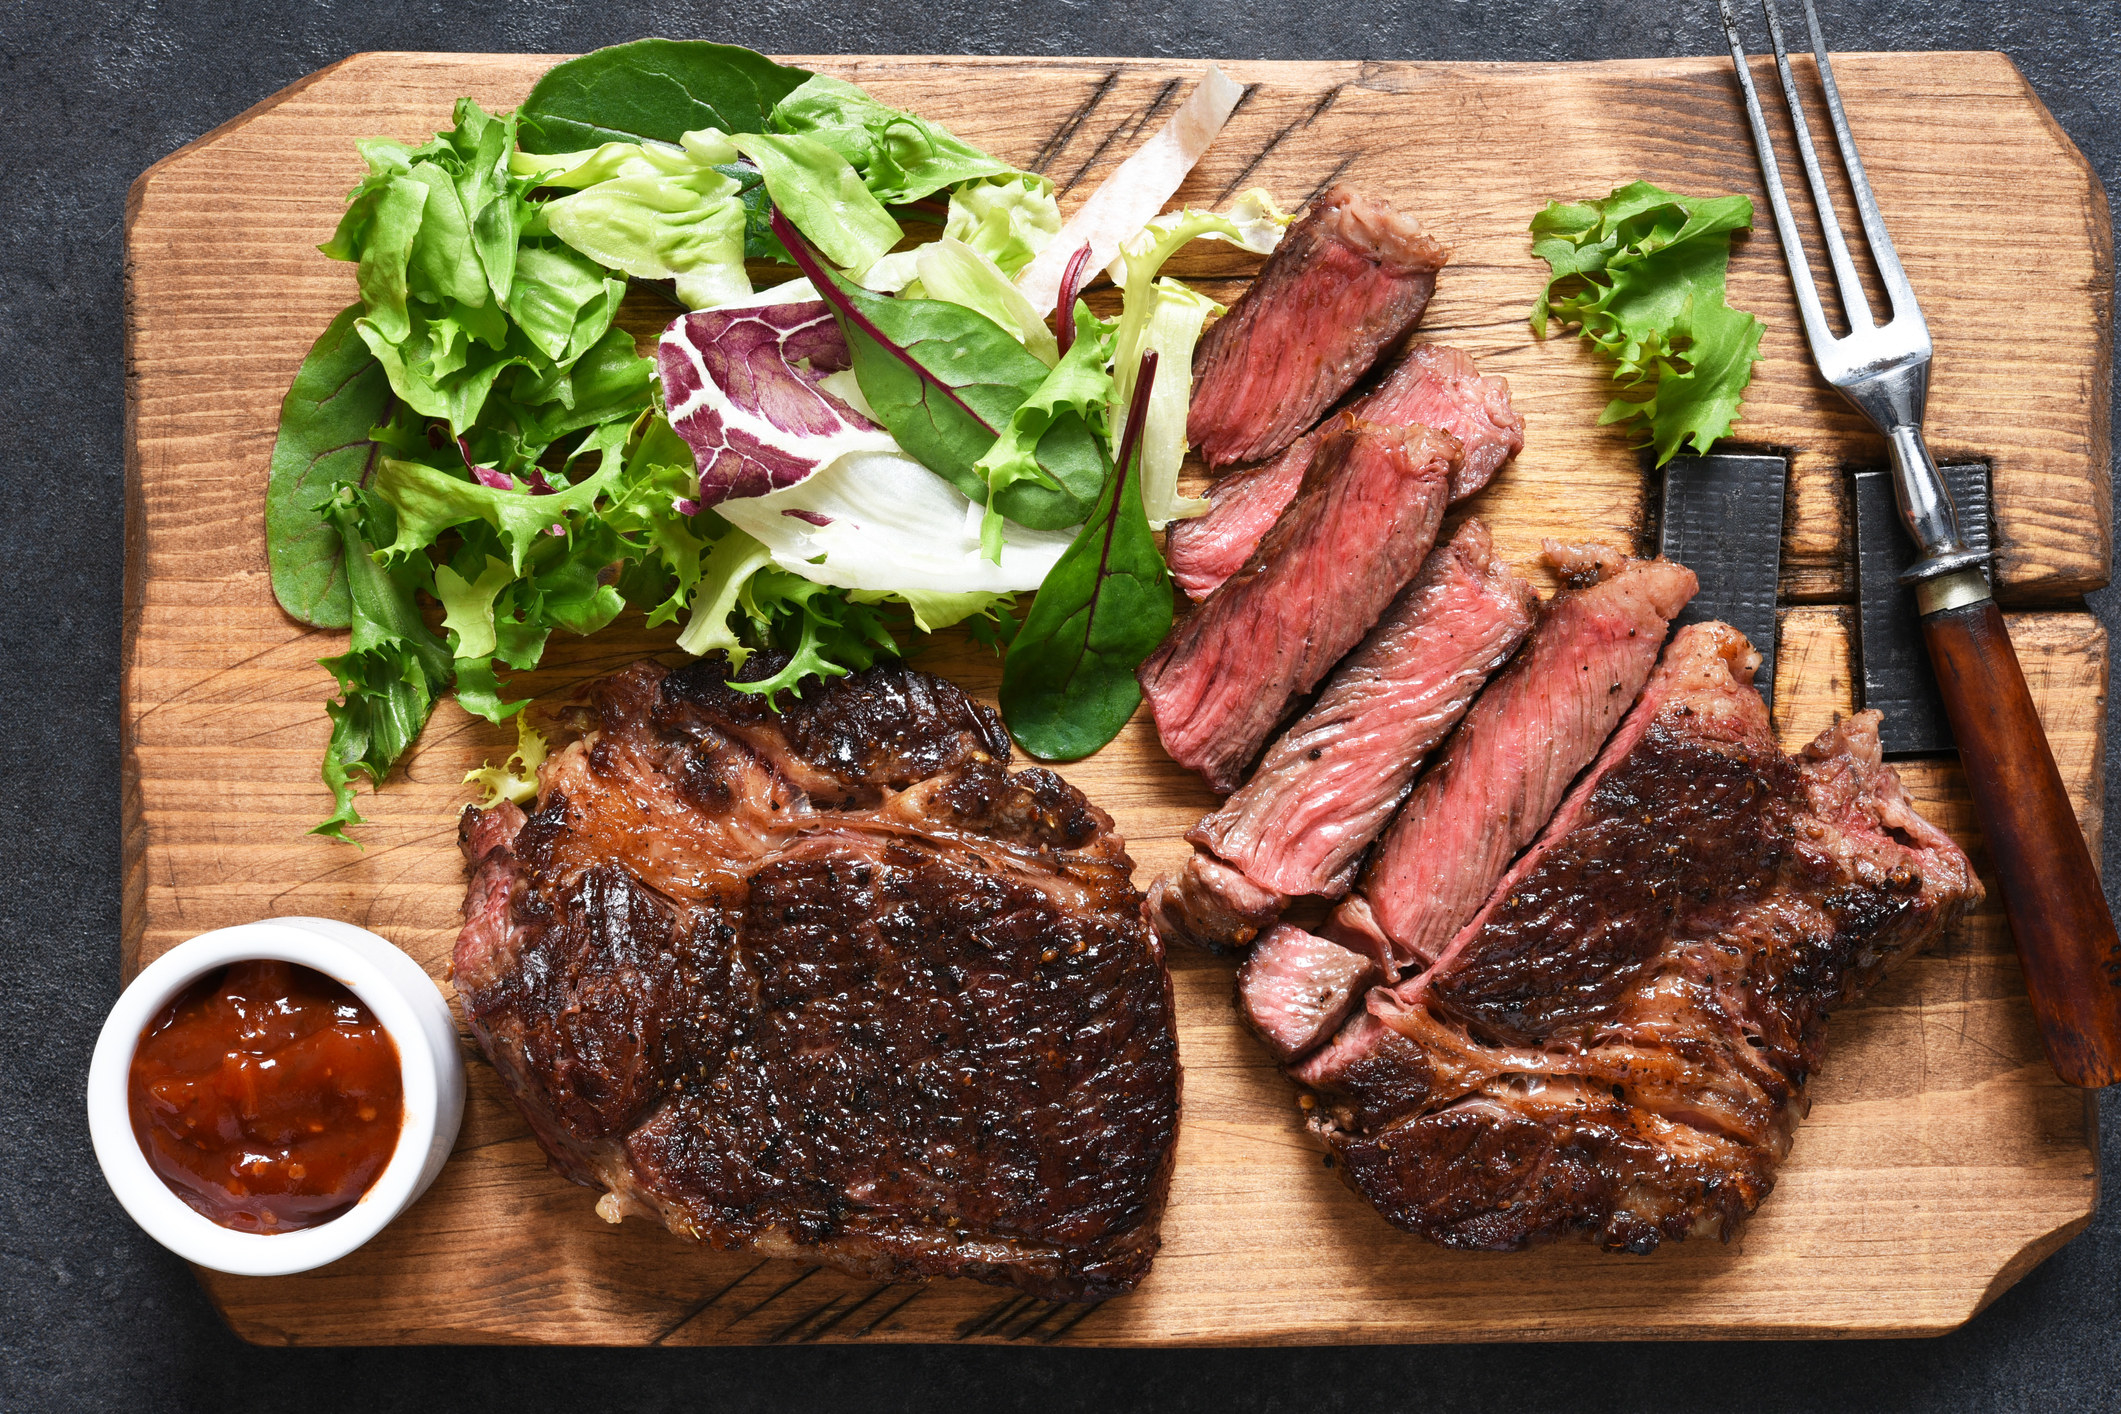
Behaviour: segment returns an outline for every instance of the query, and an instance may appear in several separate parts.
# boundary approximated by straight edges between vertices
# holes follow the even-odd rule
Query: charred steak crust
[[[1102,1299],[1138,1285],[1155,1254],[1177,1129],[1179,1085],[1170,984],[1112,820],[1049,770],[1008,771],[1009,740],[994,713],[945,681],[890,662],[829,683],[808,679],[780,713],[732,687],[719,656],[673,672],[643,662],[593,684],[572,720],[583,735],[546,763],[535,809],[466,810],[460,834],[472,876],[454,970],[470,1027],[560,1174],[606,1192],[600,1213],[646,1215],[717,1247],[827,1263],[886,1281],[961,1274],[1060,1300]],[[755,654],[744,676],[775,672],[777,655]]]
[[[1674,640],[1639,706],[1564,832],[1543,842],[1429,972],[1378,990],[1333,1039],[1290,1071],[1323,1098],[1311,1125],[1341,1161],[1343,1175],[1393,1223],[1448,1246],[1505,1250],[1573,1231],[1637,1253],[1686,1236],[1730,1235],[1770,1191],[1824,1050],[1827,1013],[1861,994],[1895,957],[1933,940],[1982,895],[1963,852],[1913,811],[1894,772],[1880,761],[1874,712],[1839,723],[1793,759],[1778,750],[1750,676],[1759,659],[1736,631],[1715,622],[1688,627]],[[1247,998],[1257,1024],[1279,1020],[1273,993]]]

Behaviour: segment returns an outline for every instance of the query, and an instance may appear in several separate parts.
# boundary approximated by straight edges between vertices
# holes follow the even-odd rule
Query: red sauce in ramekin
[[[201,977],[170,1002],[143,1031],[130,1066],[128,1101],[133,1130],[152,1169],[188,1205],[226,1229],[271,1234],[318,1226],[349,1211],[381,1174],[395,1150],[404,1115],[400,1059],[391,1037],[352,991],[314,969],[286,962],[263,960],[232,964]]]

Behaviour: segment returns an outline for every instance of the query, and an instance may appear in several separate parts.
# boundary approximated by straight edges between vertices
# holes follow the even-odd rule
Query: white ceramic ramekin
[[[243,1275],[283,1275],[322,1266],[358,1249],[421,1195],[438,1175],[453,1146],[462,1117],[465,1078],[448,1004],[420,966],[382,937],[342,921],[291,916],[208,932],[173,948],[142,970],[121,996],[103,1027],[90,1068],[86,1100],[91,1134],[100,1165],[121,1205],[148,1234],[187,1260],[216,1270]],[[132,1129],[127,1096],[131,1061],[142,1030],[177,993],[207,972],[234,961],[277,959],[310,967],[344,984],[366,1005],[394,1041],[402,1067],[404,1120],[397,1147],[382,1173],[352,1210],[320,1226],[279,1234],[244,1233],[224,1228],[188,1206],[151,1168]]]

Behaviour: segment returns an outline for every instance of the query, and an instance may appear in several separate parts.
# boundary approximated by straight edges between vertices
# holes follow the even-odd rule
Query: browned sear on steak
[[[961,1274],[1054,1299],[1096,1299],[1132,1289],[1153,1259],[1177,1130],[1179,1080],[1169,982],[1112,820],[1051,771],[1008,772],[1010,745],[996,714],[943,680],[890,663],[782,695],[780,712],[729,685],[720,655],[672,672],[645,661],[593,684],[571,716],[580,737],[544,765],[536,807],[466,811],[461,837],[472,874],[454,972],[472,1030],[562,1175],[607,1192],[600,1213],[645,1215],[717,1247],[828,1263],[885,1281]],[[744,668],[755,680],[786,661],[759,653]]]
[[[1894,771],[1880,760],[1874,712],[1835,725],[1793,759],[1779,751],[1751,679],[1759,658],[1733,628],[1712,622],[1685,628],[1670,646],[1636,709],[1556,822],[1427,971],[1370,992],[1336,1036],[1290,1068],[1318,1097],[1311,1123],[1355,1186],[1393,1223],[1451,1247],[1506,1249],[1573,1231],[1637,1253],[1685,1236],[1730,1235],[1768,1193],[1803,1109],[1804,1086],[1823,1060],[1828,1012],[1859,996],[1894,958],[1929,943],[1982,896],[1965,854],[1912,808]],[[1242,984],[1241,1004],[1279,1057],[1313,1042],[1362,966],[1322,941],[1285,928]]]

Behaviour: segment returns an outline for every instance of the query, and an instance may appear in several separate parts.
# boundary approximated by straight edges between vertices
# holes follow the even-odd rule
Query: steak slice
[[[1238,973],[1236,985],[1240,1013],[1278,1061],[1287,1062],[1310,1051],[1337,1028],[1368,987],[1383,977],[1374,960],[1288,924],[1279,924],[1252,949]]]
[[[645,661],[597,682],[567,720],[582,735],[544,764],[535,809],[467,810],[461,834],[472,875],[453,971],[469,1025],[559,1173],[605,1192],[597,1210],[613,1222],[635,1213],[718,1247],[831,1264],[881,1281],[963,1274],[1053,1299],[1096,1299],[1132,1289],[1153,1260],[1176,1134],[1179,1083],[1169,982],[1112,820],[1048,770],[1007,771],[1010,745],[997,715],[943,680],[889,662],[827,683],[809,677],[781,712],[732,686],[719,655],[672,672]],[[741,676],[776,672],[786,658],[759,652]]]
[[[1404,799],[1423,758],[1448,735],[1491,674],[1507,660],[1532,627],[1537,600],[1535,590],[1495,555],[1487,527],[1473,518],[1435,551],[1359,647],[1336,669],[1309,711],[1271,746],[1250,780],[1187,835],[1199,850],[1175,884],[1162,878],[1150,890],[1151,916],[1166,940],[1220,948],[1248,942],[1258,931],[1257,910],[1233,909],[1218,870],[1232,866],[1255,888],[1275,897],[1274,914],[1288,896],[1343,893],[1356,862]]]
[[[1481,376],[1470,356],[1441,344],[1416,345],[1376,389],[1349,408],[1357,419],[1388,425],[1425,425],[1449,432],[1461,442],[1462,456],[1453,473],[1451,499],[1456,502],[1483,488],[1522,446],[1524,419],[1511,408],[1507,380]],[[1200,516],[1174,523],[1167,533],[1166,554],[1175,581],[1196,601],[1203,598],[1245,563],[1256,544],[1293,499],[1323,429],[1312,430],[1271,461],[1224,475],[1209,491],[1209,509]]]
[[[1322,1096],[1310,1125],[1340,1160],[1343,1175],[1393,1223],[1452,1248],[1511,1249],[1572,1231],[1635,1253],[1688,1236],[1730,1236],[1770,1190],[1803,1108],[1803,1088],[1823,1059],[1827,1013],[1860,996],[1895,957],[1933,941],[1983,894],[1962,851],[1912,809],[1895,773],[1880,760],[1874,711],[1838,723],[1793,759],[1780,753],[1751,677],[1760,659],[1728,624],[1684,628],[1566,826],[1553,831],[1428,973],[1369,994],[1365,1009],[1291,1073]]]
[[[1459,446],[1449,434],[1425,428],[1387,428],[1350,420],[1333,430],[1318,447],[1298,500],[1261,544],[1247,565],[1176,629],[1138,671],[1162,741],[1174,761],[1200,772],[1213,789],[1228,794],[1295,699],[1310,690],[1365,634],[1421,566],[1438,531]]]
[[[1449,253],[1413,221],[1381,201],[1337,183],[1287,232],[1244,295],[1203,337],[1195,362],[1195,381],[1188,419],[1188,439],[1211,466],[1260,460],[1282,450],[1306,430],[1419,321]]]
[[[1368,951],[1395,974],[1413,960],[1432,961],[1479,908],[1511,862],[1555,812],[1570,784],[1599,750],[1644,687],[1672,619],[1693,595],[1698,584],[1692,572],[1668,560],[1633,561],[1603,547],[1575,548],[1548,542],[1548,556],[1576,585],[1549,602],[1526,648],[1483,693],[1379,843],[1356,896],[1340,905],[1326,931],[1339,942]]]

